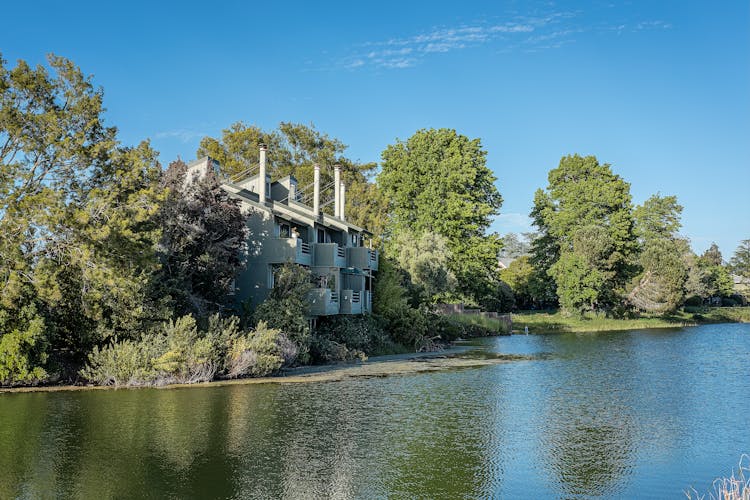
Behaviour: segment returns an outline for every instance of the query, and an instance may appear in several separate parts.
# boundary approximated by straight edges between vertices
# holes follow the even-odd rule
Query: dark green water
[[[714,477],[726,474],[750,448],[750,325],[712,325],[681,330],[509,337],[480,340],[489,351],[518,354],[545,354],[536,360],[436,373],[296,385],[256,385],[168,390],[132,390],[0,395],[0,498],[443,498],[587,498],[600,496],[630,498],[684,498],[682,491],[691,485],[704,492]]]

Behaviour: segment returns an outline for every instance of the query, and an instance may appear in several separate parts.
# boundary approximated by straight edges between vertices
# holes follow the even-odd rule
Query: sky
[[[750,3],[746,1],[591,1],[586,2],[520,1],[472,2],[189,2],[12,2],[2,8],[6,21],[0,34],[0,52],[11,68],[18,59],[41,65],[49,52],[70,58],[105,91],[106,124],[117,126],[124,145],[150,139],[165,164],[179,156],[191,161],[202,136],[217,136],[237,120],[271,130],[283,121],[311,124],[348,145],[347,157],[364,162],[378,161],[385,147],[423,128],[451,128],[471,138],[480,138],[505,203],[490,229],[503,233],[531,231],[529,215],[535,190],[547,186],[547,174],[567,154],[594,155],[630,183],[634,203],[640,204],[652,194],[675,195],[684,207],[682,233],[699,253],[716,241],[727,260],[743,239],[750,239]]]

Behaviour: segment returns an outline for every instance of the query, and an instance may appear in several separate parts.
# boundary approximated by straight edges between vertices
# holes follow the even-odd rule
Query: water
[[[750,453],[750,325],[731,324],[669,330],[503,337],[477,341],[493,352],[539,355],[537,359],[477,368],[423,374],[296,385],[245,385],[167,390],[152,389],[0,395],[0,498],[324,498],[594,498],[684,498],[682,491],[692,485],[704,493],[715,476],[727,474],[743,453]]]

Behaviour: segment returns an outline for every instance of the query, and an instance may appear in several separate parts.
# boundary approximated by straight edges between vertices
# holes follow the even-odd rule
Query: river
[[[472,343],[486,352],[530,355],[533,359],[473,368],[322,383],[239,385],[194,388],[0,394],[0,498],[548,498],[684,498],[683,490],[692,486],[705,493],[714,477],[728,474],[743,453],[750,453],[750,324],[724,324],[669,330],[519,336],[478,339]]]

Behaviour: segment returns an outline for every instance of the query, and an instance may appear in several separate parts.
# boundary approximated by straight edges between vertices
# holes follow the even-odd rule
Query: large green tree
[[[70,60],[50,55],[47,66],[32,67],[21,60],[12,70],[5,69],[5,61],[0,58],[0,283],[4,292],[0,298],[0,346],[0,363],[27,366],[26,372],[40,374],[32,365],[47,360],[38,350],[45,345],[58,368],[79,362],[85,349],[111,335],[132,336],[153,314],[145,298],[152,272],[159,266],[153,249],[160,233],[154,218],[163,195],[158,185],[159,169],[155,153],[146,142],[132,149],[119,145],[115,128],[103,125],[102,93]],[[27,363],[10,353],[37,353]],[[10,341],[8,336],[27,340]],[[15,380],[12,373],[5,382]]]
[[[502,242],[497,234],[486,234],[493,216],[498,213],[502,199],[494,183],[496,178],[486,164],[486,154],[479,139],[471,139],[450,129],[429,129],[418,131],[406,141],[397,141],[382,153],[382,169],[376,180],[388,202],[389,223],[387,233],[393,236],[405,231],[414,234],[432,233],[445,237],[451,254],[450,269],[457,278],[459,291],[476,302],[485,302],[495,294],[498,282],[497,257]]]
[[[535,192],[535,203],[531,216],[541,236],[533,243],[532,262],[553,279],[560,303],[566,309],[580,312],[597,309],[611,311],[620,304],[625,285],[633,274],[632,260],[638,246],[633,229],[632,205],[629,184],[613,172],[608,164],[600,164],[594,156],[583,157],[576,154],[562,158],[558,167],[549,172],[547,189]]]
[[[690,252],[688,242],[677,235],[681,225],[680,218],[683,207],[679,205],[675,196],[662,196],[658,194],[652,196],[634,209],[635,229],[641,248],[638,261],[641,271],[633,280],[628,297],[629,303],[641,310],[660,313],[673,311],[682,303],[689,270],[687,256]]]

